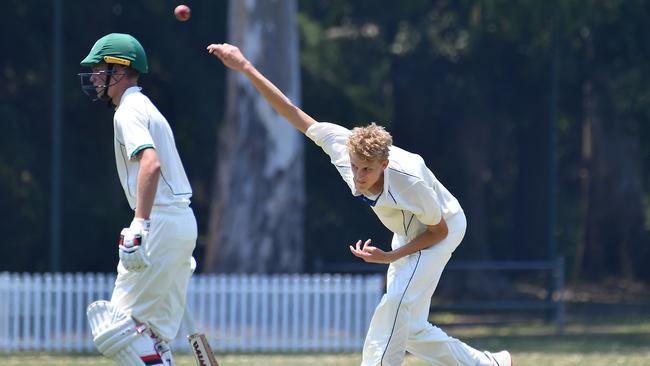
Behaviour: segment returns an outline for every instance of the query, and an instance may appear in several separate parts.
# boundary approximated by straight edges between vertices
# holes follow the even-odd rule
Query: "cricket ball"
[[[175,8],[174,13],[175,17],[180,21],[186,21],[190,18],[191,12],[190,8],[186,5],[179,5]]]

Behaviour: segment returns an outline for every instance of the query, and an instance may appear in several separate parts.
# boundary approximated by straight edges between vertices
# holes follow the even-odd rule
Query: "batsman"
[[[466,219],[460,204],[427,167],[421,157],[392,145],[392,137],[385,129],[375,124],[350,130],[337,124],[318,122],[297,107],[244,57],[237,47],[227,44],[212,44],[207,47],[208,52],[219,58],[224,65],[246,76],[257,90],[277,112],[324,150],[355,197],[367,203],[385,226],[394,233],[390,251],[384,251],[373,245],[370,239],[350,245],[351,253],[367,262],[389,264],[387,275],[387,289],[375,311],[363,347],[362,366],[394,366],[402,364],[407,351],[433,365],[494,366],[512,366],[512,360],[508,351],[494,353],[477,350],[447,335],[444,331],[428,322],[430,301],[445,266],[465,234]]]
[[[90,73],[79,73],[83,90],[95,101],[105,101],[114,111],[114,149],[119,179],[134,215],[129,227],[122,229],[117,247],[119,255],[116,280],[110,301],[96,301],[88,306],[87,313],[95,344],[100,352],[122,366],[175,365],[168,342],[175,337],[179,329],[185,305],[187,288],[191,274],[191,256],[197,239],[197,225],[190,203],[192,191],[177,150],[169,123],[138,85],[139,76],[148,72],[147,58],[141,43],[129,34],[111,33],[99,39],[81,62],[81,66],[92,68]]]

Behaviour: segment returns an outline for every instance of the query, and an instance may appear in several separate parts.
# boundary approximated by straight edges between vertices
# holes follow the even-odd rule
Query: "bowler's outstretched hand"
[[[357,241],[355,246],[350,245],[349,247],[353,255],[354,255],[364,260],[365,262],[374,263],[388,264],[392,262],[392,257],[389,252],[386,252],[376,247],[370,245],[372,239],[367,239],[361,247],[362,241],[360,240]]]
[[[210,44],[207,48],[208,52],[216,56],[222,61],[224,65],[236,71],[243,72],[245,67],[250,63],[242,54],[238,47],[225,43],[220,44]]]
[[[257,70],[254,66],[242,53],[239,48],[233,45],[225,43],[220,44],[211,44],[207,47],[207,51],[220,59],[225,66],[235,71],[240,72],[248,77],[256,89],[279,115],[285,118],[294,127],[303,133],[310,127],[318,122],[292,103],[288,97],[261,73]]]

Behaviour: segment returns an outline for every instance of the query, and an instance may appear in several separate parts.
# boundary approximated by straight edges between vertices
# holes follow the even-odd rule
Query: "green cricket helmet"
[[[80,63],[80,65],[88,68],[103,62],[109,66],[105,72],[97,73],[92,72],[88,73],[80,73],[81,82],[83,91],[95,100],[101,99],[106,100],[110,99],[107,94],[108,88],[116,82],[111,83],[112,76],[114,75],[113,66],[117,64],[132,68],[142,74],[148,73],[148,64],[146,54],[143,47],[138,40],[129,34],[117,33],[112,33],[102,37],[96,41],[89,53]],[[106,80],[104,86],[96,86],[90,81],[91,75],[100,75],[102,74],[106,75]]]
[[[101,62],[105,62],[108,64],[118,64],[128,66],[136,70],[142,74],[146,74],[148,70],[147,58],[144,49],[138,40],[129,34],[117,33],[111,33],[101,38],[95,43],[90,52],[81,62],[81,66],[90,67]]]

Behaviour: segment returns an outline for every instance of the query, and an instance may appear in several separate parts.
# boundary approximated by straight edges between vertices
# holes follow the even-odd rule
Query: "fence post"
[[[333,277],[333,294],[332,298],[333,318],[334,316],[332,330],[330,334],[332,338],[332,348],[337,351],[340,351],[341,339],[339,334],[341,327],[341,317],[342,311],[341,302],[342,296],[341,292],[342,286],[342,274],[335,274]]]
[[[297,351],[304,352],[308,351],[311,340],[310,338],[311,334],[309,328],[310,324],[309,319],[309,310],[313,308],[310,305],[312,297],[312,288],[309,284],[309,276],[301,276],[299,280],[301,289],[300,292],[302,297],[301,299],[300,310],[302,315],[300,323],[302,331],[302,335],[301,336],[302,340],[300,349]]]
[[[228,338],[230,341],[230,346],[229,346],[231,350],[236,350],[238,346],[237,335],[238,331],[237,324],[237,304],[239,283],[237,275],[233,275],[228,277],[229,287],[229,291],[228,291],[230,303],[229,310],[230,321],[229,330],[229,334]]]
[[[352,280],[351,275],[347,274],[343,278],[342,308],[343,309],[342,314],[343,325],[340,330],[342,332],[339,337],[341,347],[341,351],[346,351],[350,349],[350,343],[351,341],[350,336],[352,332],[352,320],[350,316],[351,310],[354,305],[352,299]]]
[[[218,327],[221,337],[219,344],[220,349],[226,350],[227,346],[227,336],[228,336],[226,315],[227,305],[227,294],[228,284],[226,275],[220,274],[218,277],[219,288],[221,292],[220,298],[219,315],[219,322]]]
[[[330,349],[332,345],[331,334],[329,330],[331,325],[331,308],[332,288],[333,276],[329,274],[325,274],[323,277],[324,281],[323,286],[324,299],[323,310],[324,315],[322,323],[321,334],[324,342],[322,345],[322,351],[326,351]]]
[[[42,315],[43,310],[41,302],[42,298],[43,288],[43,278],[41,274],[35,274],[34,277],[33,291],[34,307],[34,326],[33,349],[37,350],[41,349],[42,339],[41,327],[42,323]]]
[[[43,287],[44,293],[44,328],[43,349],[46,351],[50,351],[52,344],[51,342],[52,328],[52,275],[49,273],[45,273],[44,278],[44,283]]]
[[[53,347],[53,351],[62,351],[65,344],[63,337],[64,331],[63,317],[64,309],[63,301],[65,292],[64,281],[64,274],[57,272],[54,276],[54,307],[53,305],[54,313],[54,322],[53,326],[54,330],[54,334],[50,335],[54,338]]]
[[[13,305],[13,310],[11,305],[10,307],[10,311],[13,317],[12,326],[13,329],[10,330],[10,351],[13,351],[19,349],[22,338],[20,336],[20,310],[22,306],[21,301],[20,292],[21,284],[20,277],[16,274],[12,276],[13,282],[11,289],[13,301],[11,304]]]
[[[206,277],[201,274],[194,276],[193,281],[195,285],[195,294],[194,298],[195,300],[193,308],[191,309],[191,313],[194,318],[195,324],[199,332],[205,332],[206,316],[206,304],[207,286]]]
[[[28,273],[23,273],[21,279],[20,285],[23,297],[23,303],[19,312],[22,316],[22,326],[21,324],[22,331],[20,334],[22,341],[19,349],[24,350],[30,350],[31,326],[31,314],[30,310],[31,306],[32,280],[32,276]]]
[[[8,351],[9,329],[9,293],[8,288],[10,281],[8,272],[0,272],[0,298],[5,300],[0,301],[0,351]]]
[[[352,312],[354,325],[353,323],[352,339],[351,346],[356,348],[359,344],[363,336],[363,327],[362,322],[366,323],[364,318],[365,314],[364,309],[364,302],[365,298],[364,294],[363,279],[362,275],[354,275],[354,281],[353,292],[357,295],[356,299],[356,303],[348,310]]]
[[[239,277],[239,283],[238,287],[239,291],[238,302],[238,307],[240,312],[238,317],[239,329],[238,333],[239,335],[239,349],[242,351],[246,351],[250,350],[251,344],[250,338],[249,313],[250,305],[247,300],[250,292],[250,275],[246,274],[241,274]]]
[[[260,278],[258,274],[253,274],[249,276],[251,307],[251,314],[250,339],[250,351],[255,352],[259,351],[260,339],[261,334],[259,334],[260,325],[258,314],[259,316],[259,302],[260,296],[264,296],[259,286]]]
[[[313,299],[313,312],[311,326],[312,326],[310,334],[311,336],[311,341],[309,345],[309,351],[315,351],[319,350],[323,343],[323,338],[320,332],[321,316],[321,308],[322,290],[323,274],[315,274],[310,280],[310,287],[314,289],[312,293]],[[316,283],[321,284],[321,292],[317,291]]]
[[[217,289],[218,287],[217,278],[215,274],[203,274],[203,276],[206,276],[208,280],[208,286],[209,296],[208,298],[209,308],[214,310],[209,312],[206,326],[205,331],[209,333],[213,341],[211,344],[215,345],[215,349],[217,347],[216,342],[217,320],[216,316],[218,312],[217,301],[217,297],[219,293]]]
[[[303,339],[300,334],[301,329],[300,326],[300,304],[305,298],[303,289],[301,286],[300,278],[298,274],[294,274],[290,276],[291,286],[291,305],[290,310],[292,318],[291,321],[291,332],[290,336],[292,348],[296,350],[300,349],[301,339]]]
[[[65,280],[65,302],[64,309],[65,313],[64,318],[64,333],[60,336],[63,338],[65,351],[69,352],[73,349],[72,345],[73,325],[73,294],[75,291],[73,274],[69,273],[66,273],[64,278]]]

